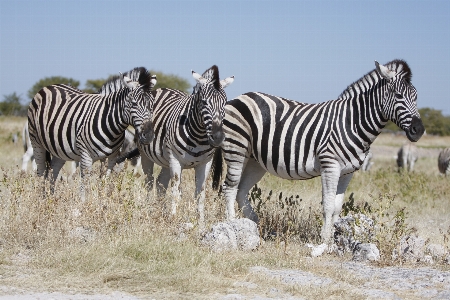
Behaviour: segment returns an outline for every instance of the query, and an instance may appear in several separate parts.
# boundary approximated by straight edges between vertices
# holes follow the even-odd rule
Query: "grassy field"
[[[248,267],[263,266],[270,268],[294,268],[321,274],[353,285],[358,279],[339,268],[330,268],[327,261],[348,261],[352,256],[327,255],[311,260],[305,242],[319,243],[321,183],[320,178],[304,181],[288,181],[266,175],[253,192],[256,203],[267,201],[259,209],[262,225],[267,232],[278,231],[276,237],[265,240],[257,251],[251,252],[214,253],[200,246],[196,228],[188,233],[187,239],[180,240],[177,234],[180,223],[197,222],[192,171],[184,171],[182,184],[183,198],[176,217],[166,215],[168,199],[158,199],[145,191],[142,176],[133,176],[130,168],[106,178],[98,176],[99,170],[91,177],[87,201],[81,202],[78,196],[79,178],[64,172],[54,194],[44,193],[42,188],[43,182],[32,174],[20,172],[23,150],[21,142],[15,145],[11,142],[11,135],[22,130],[25,118],[0,117],[0,286],[11,286],[38,291],[85,291],[103,293],[114,290],[128,292],[136,296],[160,298],[212,298],[229,293],[248,295],[253,292],[244,286],[235,286],[235,282],[244,282],[250,278],[260,286],[274,286],[287,293],[308,298],[328,298],[351,299],[356,296],[343,287],[301,289],[284,285],[273,279],[249,274]],[[355,174],[346,193],[346,199],[354,198],[354,210],[363,209],[366,201],[377,220],[392,226],[382,232],[378,242],[382,256],[381,265],[397,265],[405,262],[391,260],[390,252],[398,240],[398,232],[413,231],[432,242],[448,246],[450,187],[450,179],[438,174],[437,156],[441,148],[450,146],[450,137],[437,137],[425,136],[417,143],[421,155],[412,174],[397,173],[394,157],[399,147],[406,141],[406,137],[387,134],[379,137],[372,147],[374,164],[370,172]],[[224,203],[213,190],[207,189],[206,222],[211,225],[224,219]],[[447,270],[449,266],[437,265]]]

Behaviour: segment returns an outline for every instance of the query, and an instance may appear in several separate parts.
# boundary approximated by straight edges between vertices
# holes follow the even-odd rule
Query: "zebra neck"
[[[384,127],[388,121],[383,111],[383,98],[386,88],[386,81],[382,79],[375,71],[373,71],[351,85],[338,98],[351,103],[349,104],[353,111],[353,119],[360,124],[360,128],[359,135],[365,140],[370,143],[372,143]]]
[[[129,89],[124,89],[117,92],[107,95],[105,101],[105,109],[104,114],[108,121],[111,126],[115,127],[118,132],[122,133],[129,125],[133,125],[131,120],[131,116],[126,102]]]
[[[188,111],[189,127],[197,132],[197,133],[206,134],[206,130],[205,125],[203,121],[201,110],[200,111],[198,103],[200,100],[194,95],[193,94],[191,99],[190,99],[188,107]]]

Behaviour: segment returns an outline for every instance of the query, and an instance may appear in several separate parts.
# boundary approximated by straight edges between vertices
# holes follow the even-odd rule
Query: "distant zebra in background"
[[[195,196],[197,200],[200,214],[198,223],[202,224],[204,219],[203,211],[205,192],[205,182],[210,170],[213,155],[216,147],[220,146],[224,137],[222,122],[224,115],[224,109],[227,99],[224,88],[233,82],[234,77],[229,77],[220,81],[218,67],[214,65],[201,75],[192,70],[192,75],[197,82],[191,95],[169,88],[159,89],[153,92],[155,100],[153,121],[155,132],[155,139],[149,145],[138,144],[144,174],[146,174],[146,183],[151,190],[153,183],[153,172],[154,162],[163,168],[157,178],[156,187],[159,194],[167,189],[170,180],[172,180],[172,203],[171,212],[175,215],[177,203],[180,197],[179,187],[182,169],[195,168],[196,185]]]
[[[365,158],[361,167],[361,169],[364,173],[365,172],[369,171],[372,166],[375,163],[371,161],[373,156],[373,153],[369,150]]]
[[[235,218],[234,204],[237,199],[238,206],[246,217],[258,222],[258,217],[251,207],[248,198],[248,191],[268,172],[281,178],[303,180],[321,176],[322,180],[322,201],[324,222],[321,233],[322,240],[326,243],[331,242],[333,224],[338,218],[341,211],[345,192],[354,172],[360,168],[371,145],[389,119],[404,130],[409,140],[417,141],[425,131],[416,106],[417,92],[411,82],[411,72],[407,63],[401,60],[395,60],[384,66],[375,62],[376,68],[351,85],[340,95],[338,99],[317,104],[306,104],[262,93],[252,92],[244,94],[227,103],[224,122],[225,141],[222,146],[225,161],[228,166],[223,191],[226,201],[226,215],[229,220]],[[215,167],[213,173],[221,170]]]
[[[17,144],[18,140],[18,133],[13,133],[11,138],[12,140],[12,142],[14,145]]]
[[[415,162],[418,160],[418,150],[417,146],[409,142],[405,142],[400,148],[398,151],[397,156],[397,161],[398,171],[407,170],[408,172],[412,172],[413,171]]]
[[[58,84],[45,87],[38,92],[31,102],[28,111],[29,134],[36,161],[38,175],[47,177],[49,169],[53,169],[52,182],[58,176],[59,172],[65,161],[79,161],[82,179],[90,171],[94,161],[108,158],[108,173],[112,170],[115,165],[116,157],[123,142],[126,128],[131,124],[135,129],[141,144],[148,144],[153,138],[153,129],[151,119],[152,109],[154,100],[150,90],[156,83],[156,78],[151,76],[145,68],[140,67],[110,79],[102,87],[99,94],[88,94],[70,86]],[[84,199],[84,187],[82,183],[82,196]]]
[[[446,176],[450,176],[450,148],[444,148],[440,153],[438,159],[438,167],[440,172]]]

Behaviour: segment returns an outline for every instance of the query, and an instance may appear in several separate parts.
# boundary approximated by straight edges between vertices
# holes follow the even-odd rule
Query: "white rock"
[[[317,257],[323,254],[328,247],[327,248],[327,244],[324,243],[317,246],[312,245],[314,244],[307,244],[307,247],[311,248],[311,256],[313,257]]]
[[[378,261],[380,258],[380,254],[378,249],[375,244],[369,243],[360,243],[355,246],[353,253],[353,260],[358,261],[364,262],[365,261]]]

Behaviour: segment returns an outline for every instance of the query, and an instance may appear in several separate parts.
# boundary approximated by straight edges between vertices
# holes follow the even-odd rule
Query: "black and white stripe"
[[[135,129],[141,144],[149,143],[153,137],[153,130],[151,120],[151,110],[154,100],[150,90],[156,83],[156,78],[151,76],[145,68],[139,67],[111,79],[102,86],[99,94],[88,94],[70,86],[58,84],[45,87],[38,92],[31,102],[28,111],[29,132],[37,167],[38,176],[47,176],[50,166],[53,170],[53,178],[57,178],[59,172],[65,161],[80,161],[81,175],[92,168],[93,161],[108,158],[108,172],[114,167],[116,156],[124,140],[124,133],[128,125],[132,125]],[[50,165],[46,164],[52,157]]]
[[[227,99],[224,88],[233,82],[234,76],[220,81],[218,67],[214,65],[201,75],[193,71],[191,72],[197,83],[190,96],[180,91],[166,88],[157,90],[152,93],[155,99],[153,121],[155,132],[155,139],[148,145],[138,145],[141,155],[143,172],[147,175],[147,183],[151,189],[153,185],[153,169],[154,163],[160,165],[162,169],[157,179],[157,187],[160,193],[167,188],[168,184],[172,178],[172,192],[173,196],[172,207],[172,213],[176,213],[176,204],[180,196],[178,189],[181,177],[181,170],[189,168],[195,168],[196,184],[196,190],[195,194],[198,199],[199,206],[203,207],[205,193],[204,184],[210,169],[212,156],[216,148],[222,143],[224,136],[222,126],[222,121],[224,117],[224,109]],[[200,215],[200,223],[203,219],[203,215]]]
[[[376,63],[376,68],[348,87],[338,99],[317,104],[306,104],[262,93],[249,92],[227,102],[224,123],[225,140],[221,148],[228,168],[223,190],[227,203],[227,218],[231,219],[235,217],[234,204],[237,201],[245,216],[257,222],[258,218],[251,207],[247,198],[249,190],[268,172],[281,178],[303,180],[318,176],[322,177],[322,198],[324,222],[321,235],[325,242],[330,241],[333,223],[337,220],[342,206],[344,193],[353,173],[361,167],[372,143],[390,119],[406,132],[407,137],[412,141],[417,141],[425,131],[416,106],[417,92],[411,82],[411,71],[405,61],[395,60],[384,66]]]

